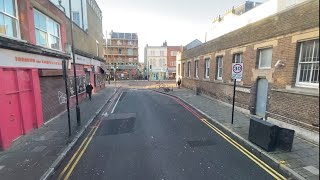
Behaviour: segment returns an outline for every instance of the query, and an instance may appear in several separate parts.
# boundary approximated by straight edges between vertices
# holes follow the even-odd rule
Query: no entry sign
[[[232,79],[242,79],[243,71],[243,63],[232,63]]]

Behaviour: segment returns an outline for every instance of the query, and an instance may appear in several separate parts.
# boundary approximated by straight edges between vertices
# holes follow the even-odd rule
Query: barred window
[[[195,63],[195,72],[194,77],[197,78],[198,78],[198,76],[199,72],[198,74],[199,66],[199,60],[196,60]]]
[[[218,80],[222,80],[223,68],[223,58],[222,56],[218,56],[216,60],[216,65],[217,69],[216,78]]]
[[[191,62],[188,62],[188,76],[190,79],[191,75]]]
[[[300,48],[298,66],[296,82],[297,85],[308,86],[314,86],[318,87],[319,83],[319,40],[313,40],[311,41],[307,41],[300,43]]]
[[[205,79],[209,79],[210,64],[210,59],[205,59],[205,73],[204,77]]]

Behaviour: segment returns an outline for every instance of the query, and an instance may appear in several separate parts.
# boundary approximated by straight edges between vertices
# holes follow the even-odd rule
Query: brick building
[[[15,0],[13,1],[1,1],[0,8],[0,105],[0,148],[5,149],[9,147],[13,140],[31,131],[32,129],[37,128],[60,113],[66,110],[65,97],[66,92],[64,83],[62,67],[62,60],[68,61],[69,74],[68,83],[69,95],[73,96],[73,74],[71,70],[70,52],[71,40],[70,23],[66,11],[67,7],[63,7],[53,1],[45,0]],[[96,90],[103,87],[102,79],[104,72],[102,68],[102,46],[97,43],[103,41],[101,12],[93,0],[82,1],[87,12],[84,18],[88,17],[88,27],[95,27],[84,30],[78,25],[74,25],[76,55],[78,83],[77,89],[80,94],[80,100],[85,99],[84,85],[90,81],[94,86]],[[74,105],[74,97],[71,97],[71,105]],[[75,3],[80,1],[72,1]],[[66,0],[62,2],[69,2]]]
[[[181,70],[178,71],[182,77],[182,85],[189,88],[198,88],[201,93],[227,103],[232,103],[233,86],[233,82],[231,78],[231,64],[234,62],[244,62],[244,76],[242,80],[237,82],[236,97],[236,106],[249,110],[251,114],[255,114],[267,119],[272,118],[292,124],[297,125],[310,130],[319,131],[319,3],[315,0],[310,0],[257,22],[251,24],[212,40],[194,48],[184,51],[181,56]]]
[[[138,35],[135,33],[125,33],[115,32],[111,31],[107,40],[107,44],[105,48],[105,53],[106,51],[105,57],[108,67],[111,71],[111,78],[115,77],[114,76],[114,68],[116,68],[116,79],[138,79],[138,65],[139,61],[138,48],[139,48],[138,43]]]
[[[176,59],[177,53],[182,51],[182,46],[167,46],[167,60],[168,76],[169,74],[168,79],[175,79],[176,77]]]

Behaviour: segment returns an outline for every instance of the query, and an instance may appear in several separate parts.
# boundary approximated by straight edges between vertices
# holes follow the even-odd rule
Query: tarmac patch
[[[118,113],[114,114],[110,114],[109,116],[102,120],[99,130],[100,131],[96,134],[99,136],[116,135],[121,134],[130,133],[134,132],[134,127],[136,118],[136,114],[134,113]]]

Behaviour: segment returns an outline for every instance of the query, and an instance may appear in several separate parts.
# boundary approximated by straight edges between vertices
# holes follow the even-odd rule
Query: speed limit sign
[[[243,63],[232,63],[232,79],[242,79],[243,71]]]

